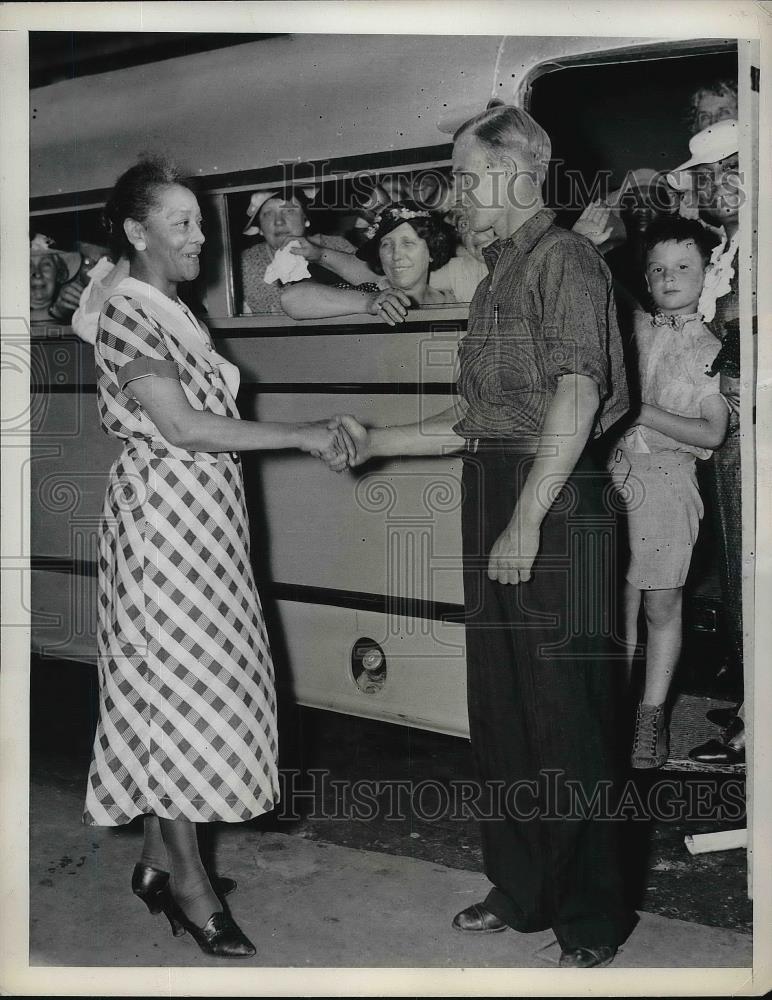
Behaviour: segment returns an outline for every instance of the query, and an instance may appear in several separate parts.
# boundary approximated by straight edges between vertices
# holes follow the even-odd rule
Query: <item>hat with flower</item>
[[[366,242],[357,251],[357,257],[366,261],[377,259],[380,242],[387,234],[405,223],[413,225],[416,220],[421,219],[431,223],[434,217],[433,213],[410,200],[402,200],[385,206],[376,216],[374,221],[364,232]]]
[[[81,254],[76,252],[69,252],[56,249],[52,238],[40,233],[33,235],[30,245],[30,261],[38,261],[43,257],[52,257],[56,263],[57,271],[57,279],[60,284],[71,280],[77,273],[81,265]]]

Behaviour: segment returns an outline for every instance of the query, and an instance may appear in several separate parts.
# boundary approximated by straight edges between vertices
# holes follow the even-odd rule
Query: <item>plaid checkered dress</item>
[[[192,407],[238,419],[235,403],[215,363],[209,364],[205,352],[192,353],[132,298],[116,294],[108,301],[101,316],[95,352],[98,375],[98,400],[103,429],[125,441],[122,454],[112,465],[100,529],[98,577],[98,633],[100,713],[88,783],[84,822],[96,825],[119,825],[143,813],[195,821],[242,821],[270,810],[278,799],[276,715],[272,660],[249,557],[248,525],[239,458],[229,453],[190,452],[168,445],[137,401],[123,391],[128,380],[150,374],[178,378]]]

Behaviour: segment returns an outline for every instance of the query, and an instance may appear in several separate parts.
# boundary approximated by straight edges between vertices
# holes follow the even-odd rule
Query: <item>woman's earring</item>
[[[306,219],[304,224],[306,228],[310,227],[310,221]]]
[[[138,241],[135,245],[135,249],[138,251],[142,251],[146,249],[146,243],[143,241]]]

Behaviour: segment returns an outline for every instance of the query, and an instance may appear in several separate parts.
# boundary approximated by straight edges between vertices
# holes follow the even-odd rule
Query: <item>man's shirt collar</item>
[[[550,209],[545,207],[540,210],[509,236],[497,240],[482,249],[482,254],[488,269],[492,273],[501,255],[506,251],[513,250],[519,256],[523,256],[532,250],[542,237],[553,224],[555,219],[555,213]]]

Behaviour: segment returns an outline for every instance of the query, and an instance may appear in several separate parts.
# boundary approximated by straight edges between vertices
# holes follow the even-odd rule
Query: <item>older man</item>
[[[466,122],[454,137],[454,170],[469,226],[478,233],[492,228],[498,239],[483,251],[488,271],[471,302],[467,335],[460,345],[459,405],[420,424],[366,430],[350,417],[341,419],[356,448],[355,465],[380,455],[463,452],[463,536],[470,734],[490,817],[481,823],[485,869],[493,887],[485,900],[455,915],[454,928],[468,933],[554,929],[562,950],[560,966],[580,968],[608,965],[635,922],[624,901],[615,823],[592,810],[611,806],[615,766],[612,691],[617,670],[611,643],[614,518],[605,501],[605,475],[593,461],[591,441],[626,412],[627,393],[609,271],[590,241],[555,226],[553,213],[545,208],[540,190],[552,149],[544,130],[520,108],[498,106]]]

